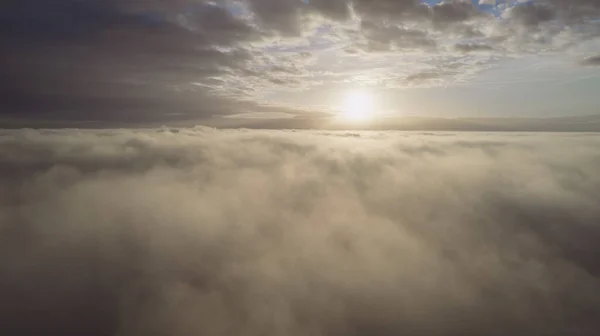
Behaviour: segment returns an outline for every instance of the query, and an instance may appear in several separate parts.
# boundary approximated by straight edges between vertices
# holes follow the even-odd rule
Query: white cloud
[[[379,335],[550,334],[591,334],[599,328],[596,317],[600,311],[599,252],[600,194],[600,137],[592,135],[404,133],[400,132],[220,131],[204,128],[163,130],[50,131],[3,131],[0,135],[0,266],[1,295],[0,312],[13,334],[37,333],[104,335],[301,335],[312,334]]]
[[[314,13],[322,13],[324,2],[314,1],[310,4],[315,11],[296,11],[296,16],[310,15],[312,24],[305,27],[303,38],[282,38],[276,43],[290,43],[289,48],[298,48],[313,52],[318,63],[342,79],[333,83],[352,83],[380,88],[387,87],[413,88],[416,83],[407,79],[424,72],[441,74],[435,80],[421,81],[418,85],[422,87],[444,86],[467,83],[486,69],[498,66],[498,61],[532,55],[542,58],[557,53],[566,53],[588,43],[598,35],[596,24],[580,12],[580,8],[596,8],[596,4],[583,0],[573,4],[566,13],[563,5],[554,1],[481,1],[480,4],[498,4],[496,16],[476,8],[471,1],[451,1],[429,6],[413,1],[384,1],[366,2],[358,0],[332,2],[328,14],[316,21]],[[285,80],[271,81],[268,74],[261,74],[265,82],[255,77],[234,77],[226,88],[241,86],[254,87],[253,96],[258,99],[286,89],[306,90],[324,83],[331,83],[328,79],[329,73],[318,72],[314,64],[309,67],[301,66],[302,74],[289,74]],[[465,65],[451,72],[428,68],[428,61],[435,58],[442,69],[457,62]],[[311,42],[309,36],[329,41],[326,48]],[[340,51],[333,60],[329,57],[332,47]],[[352,3],[354,9],[349,16],[344,3]],[[275,54],[273,58],[274,63],[286,61]],[[373,69],[373,62],[384,63]],[[571,68],[576,67],[578,62],[572,62]],[[405,68],[396,65],[409,63]]]

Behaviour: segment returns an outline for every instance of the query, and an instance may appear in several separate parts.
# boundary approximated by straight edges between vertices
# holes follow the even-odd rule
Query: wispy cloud
[[[347,69],[340,70],[340,64],[352,64],[352,70],[370,75],[373,62],[385,61],[383,71],[387,74],[359,84],[381,88],[414,86],[414,81],[403,81],[433,69],[425,69],[434,60],[437,68],[446,68],[458,59],[464,66],[433,81],[422,82],[422,86],[445,86],[469,80],[503,58],[564,52],[593,41],[599,34],[600,4],[595,0],[558,1],[496,1],[498,15],[486,10],[492,3],[456,0],[452,1],[380,0],[301,0],[143,1],[88,1],[60,0],[54,1],[24,0],[5,5],[0,16],[1,39],[5,41],[0,72],[5,79],[0,87],[3,105],[8,107],[4,115],[27,115],[37,118],[47,110],[58,119],[118,120],[129,121],[165,119],[165,110],[175,107],[183,118],[240,113],[269,103],[265,97],[286,90],[306,90],[322,85],[334,84],[327,78],[345,76]],[[408,63],[413,72],[399,72],[396,65]]]

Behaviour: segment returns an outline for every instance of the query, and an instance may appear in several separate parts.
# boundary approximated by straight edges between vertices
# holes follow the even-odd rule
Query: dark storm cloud
[[[228,131],[167,128],[143,131],[5,131],[0,134],[0,320],[3,332],[15,335],[267,335],[552,335],[592,335],[598,332],[600,308],[600,219],[599,138],[595,135],[457,135],[449,133],[342,132]]]

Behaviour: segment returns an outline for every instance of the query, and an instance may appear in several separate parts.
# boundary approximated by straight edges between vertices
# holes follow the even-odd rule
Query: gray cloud
[[[600,12],[600,3],[596,0],[575,0],[571,1],[553,0],[538,0],[514,7],[510,12],[510,14],[527,25],[536,25],[554,19],[558,19],[564,22],[573,23],[583,19],[595,18]]]
[[[526,5],[522,5],[514,7],[510,12],[511,18],[521,22],[525,25],[530,26],[536,26],[541,23],[549,21],[556,18],[555,8],[546,3],[540,2],[542,3],[535,3]]]
[[[442,72],[437,70],[432,70],[430,71],[424,71],[409,75],[404,78],[404,81],[411,85],[418,85],[428,82],[440,80],[446,75]]]
[[[595,18],[600,14],[600,1],[596,0],[574,0],[566,2],[559,0],[551,0],[547,2],[552,5],[555,11],[563,18],[569,20],[578,20],[584,18],[584,19]]]
[[[71,111],[89,120],[101,119],[150,120],[166,114],[164,110],[176,108],[180,114],[204,115],[218,111],[222,113],[232,106],[229,102],[209,97],[209,92],[196,92],[194,96],[180,93],[174,87],[204,80],[243,67],[253,56],[250,51],[236,44],[241,41],[249,41],[258,37],[253,28],[221,7],[196,2],[198,7],[182,17],[182,2],[169,3],[173,14],[157,6],[159,2],[127,1],[77,1],[65,0],[46,2],[27,0],[7,4],[0,15],[1,37],[6,41],[12,41],[11,48],[5,48],[0,72],[5,80],[0,87],[0,96],[7,109],[2,113],[31,115],[49,113],[55,118],[72,118]],[[205,102],[199,110],[199,99]],[[163,12],[153,12],[157,7]]]
[[[384,46],[385,42],[381,42],[382,36],[386,36],[386,41],[394,41],[401,46],[413,47],[417,46],[429,50],[436,44],[428,35],[430,30],[450,30],[454,33],[458,32],[470,37],[473,30],[461,25],[471,19],[483,15],[470,3],[458,1],[443,2],[433,6],[429,6],[418,0],[394,1],[383,0],[379,1],[364,1],[360,0],[353,3],[358,14],[366,23],[361,26],[363,35],[373,44]],[[379,27],[378,33],[374,34],[374,27]],[[420,33],[419,39],[415,40],[415,33]],[[406,25],[419,28],[405,28]],[[406,36],[413,36],[408,40]]]
[[[431,7],[432,15],[432,19],[435,26],[444,26],[448,24],[465,21],[481,14],[473,5],[472,2],[458,1],[446,1]]]
[[[383,50],[413,48],[419,49],[435,47],[435,43],[428,35],[427,30],[412,29],[404,27],[392,26],[388,26],[369,21],[361,21],[361,30],[367,40],[367,50]]]
[[[429,11],[428,7],[418,0],[367,0],[354,0],[353,4],[356,11],[359,15],[368,19],[371,18],[379,18],[397,20],[404,18],[411,17],[414,19],[419,19],[429,15]]]
[[[300,9],[301,11],[301,2],[292,0],[283,0],[279,1],[267,0],[248,0],[251,9],[257,16],[261,24],[268,29],[277,31],[286,35],[298,35],[302,31]]]
[[[395,63],[403,63],[404,52],[422,52],[425,57],[412,60],[418,70],[433,56],[442,62],[456,55],[467,57],[466,52],[488,49],[503,58],[508,52],[519,54],[569,48],[598,36],[598,24],[589,22],[600,10],[599,2],[590,0],[563,1],[551,0],[520,5],[508,11],[502,20],[481,12],[469,1],[447,1],[430,7],[419,0],[312,0],[308,3],[300,0],[253,0],[231,1],[180,0],[174,1],[142,0],[52,0],[7,1],[0,12],[0,38],[3,43],[0,52],[0,98],[2,118],[104,122],[129,124],[133,123],[190,120],[218,115],[241,113],[247,108],[259,108],[275,89],[303,89],[322,84],[321,75],[334,66],[321,66],[320,72],[310,68],[308,60],[279,53],[281,49],[300,51],[306,49],[319,54],[320,48],[345,50],[352,54],[357,71],[368,72],[369,57],[388,56],[384,63],[393,70]],[[462,67],[458,78],[469,78],[483,66]],[[394,80],[407,74],[387,74]],[[343,77],[344,71],[332,75]],[[384,83],[386,78],[375,78]]]
[[[486,51],[490,51],[494,49],[490,46],[486,44],[474,43],[459,43],[455,45],[456,49],[462,52]]]
[[[137,131],[3,131],[0,136],[0,317],[3,330],[12,334],[103,335],[307,335],[428,335],[553,334],[590,335],[597,331],[600,302],[599,262],[600,182],[596,169],[600,163],[600,139],[595,135],[480,134],[365,132],[217,131],[209,128],[165,129]]]
[[[600,55],[596,55],[598,56],[592,56],[585,58],[582,62],[583,65],[594,66],[600,65]]]
[[[313,0],[309,2],[309,5],[314,7],[318,12],[327,17],[331,18],[335,20],[345,20],[349,18],[350,14],[350,2],[346,0]]]

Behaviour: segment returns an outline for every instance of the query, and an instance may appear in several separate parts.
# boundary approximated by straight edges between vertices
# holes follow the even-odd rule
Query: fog
[[[188,129],[122,130],[21,130],[0,132],[0,311],[1,329],[11,335],[229,335],[596,335],[600,324],[600,134],[454,133],[219,130],[200,127]]]

